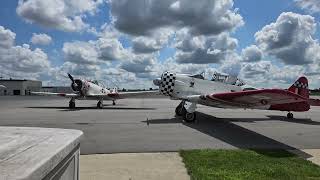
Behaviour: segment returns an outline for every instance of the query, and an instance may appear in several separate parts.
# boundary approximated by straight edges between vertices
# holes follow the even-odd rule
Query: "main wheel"
[[[69,107],[70,109],[74,109],[75,107],[75,102],[71,101],[69,103]]]
[[[97,106],[97,108],[102,109],[103,107],[103,103],[100,101],[98,101]]]
[[[177,116],[182,116],[183,114],[183,108],[184,108],[182,104],[184,104],[182,102],[176,107],[175,112]]]
[[[184,120],[189,123],[194,122],[196,119],[196,113],[195,112],[191,113],[186,112],[183,117]]]
[[[288,113],[287,116],[288,119],[292,119],[293,118],[293,114],[292,113]]]

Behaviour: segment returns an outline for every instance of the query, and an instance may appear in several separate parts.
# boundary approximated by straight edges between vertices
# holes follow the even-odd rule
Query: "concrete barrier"
[[[79,165],[80,143],[80,138],[83,133],[78,130],[57,129],[49,128],[23,127],[12,127],[0,126],[0,180],[22,179],[31,180],[44,179],[75,180],[79,179]]]

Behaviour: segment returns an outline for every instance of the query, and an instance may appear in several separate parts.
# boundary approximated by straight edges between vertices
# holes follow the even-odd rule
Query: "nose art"
[[[170,95],[168,96],[172,95],[174,89],[175,81],[176,77],[174,73],[166,72],[162,75],[161,81],[160,92],[164,94],[165,95]]]

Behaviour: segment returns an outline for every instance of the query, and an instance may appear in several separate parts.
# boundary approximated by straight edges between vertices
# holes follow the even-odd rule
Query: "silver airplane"
[[[75,102],[76,99],[81,100],[98,100],[97,107],[99,109],[103,108],[103,102],[104,100],[108,100],[113,101],[114,106],[117,99],[121,99],[133,97],[145,97],[149,95],[158,94],[158,92],[156,91],[152,91],[130,92],[118,92],[116,88],[115,88],[111,91],[108,89],[99,85],[96,81],[90,81],[82,79],[74,79],[69,73],[68,76],[72,82],[71,85],[71,89],[75,92],[73,93],[62,93],[40,92],[31,92],[32,94],[37,95],[59,96],[63,97],[70,98],[69,104],[69,108],[73,109],[74,108],[76,107]]]

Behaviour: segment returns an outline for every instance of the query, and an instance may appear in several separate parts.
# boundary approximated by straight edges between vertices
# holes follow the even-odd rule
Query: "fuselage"
[[[239,86],[231,85],[220,82],[213,81],[202,79],[191,77],[184,75],[176,74],[176,78],[175,82],[171,96],[173,98],[177,97],[178,98],[182,98],[186,96],[195,95],[203,95],[216,93],[233,92],[242,91],[242,88]]]
[[[96,84],[86,80],[77,79],[76,81],[77,81],[78,88],[75,88],[71,86],[74,91],[80,93],[82,96],[76,99],[97,99],[97,96],[102,95],[100,96],[110,94],[111,92],[110,90],[104,87],[102,87]],[[104,96],[104,99],[106,99],[106,96]],[[115,99],[113,98],[109,97],[111,98],[109,99]]]
[[[211,94],[230,93],[234,92],[247,91],[247,89],[242,86],[217,81],[207,80],[200,76],[194,76],[183,74],[178,74],[170,72],[166,72],[162,74],[161,79],[154,80],[155,85],[159,86],[159,91],[163,94],[167,96],[174,100],[179,100],[192,101],[197,104],[221,108],[231,108],[236,109],[241,108],[241,109],[245,108],[254,109],[275,110],[282,111],[307,111],[311,108],[307,101],[305,102],[282,104],[270,105],[261,103],[255,106],[248,106],[245,104],[241,105],[234,103],[227,102],[223,102],[219,100],[211,99],[210,101],[205,98],[198,98],[202,96],[204,97]],[[193,96],[195,100],[193,101]]]

